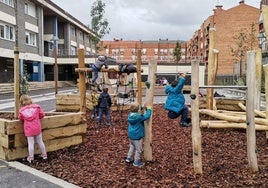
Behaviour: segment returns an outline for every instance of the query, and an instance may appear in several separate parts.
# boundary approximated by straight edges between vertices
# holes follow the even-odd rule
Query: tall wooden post
[[[261,10],[263,17],[262,15],[263,19],[263,25],[265,33],[266,39],[267,41],[268,33],[268,7],[267,5],[263,5],[261,6]],[[268,65],[264,65],[263,68],[264,68],[265,76],[265,91],[266,103],[267,105],[268,103],[268,86],[267,88],[268,80]],[[267,120],[268,118],[268,108],[266,104],[266,118]],[[268,139],[268,131],[266,131],[266,136]]]
[[[256,110],[260,110],[261,100],[261,88],[262,72],[262,53],[260,47],[256,52],[256,88],[258,89],[255,89],[255,105],[254,105]]]
[[[146,92],[146,96],[145,103],[153,107],[154,92],[155,86],[155,74],[157,70],[157,60],[151,60],[149,63],[148,76],[149,88],[147,88]],[[146,161],[152,161],[152,115],[151,118],[149,120],[145,121],[145,130],[144,147],[144,157]]]
[[[85,85],[86,86],[85,82],[86,78],[85,73],[84,71],[79,71],[79,85],[80,101],[80,112],[84,112],[85,114],[86,110],[86,89]],[[78,52],[78,67],[81,68],[85,68],[85,56],[84,49],[79,49]]]
[[[20,95],[19,97],[20,89],[20,83],[19,66],[19,49],[20,48],[16,47],[14,49],[14,96],[15,104],[14,117],[16,118],[18,117],[19,107],[19,99]]]
[[[209,31],[209,54],[208,61],[207,78],[207,85],[214,85],[215,83],[215,77],[214,73],[216,72],[215,69],[216,68],[214,64],[215,62],[215,53],[214,55],[215,42],[214,44],[216,30],[215,28],[211,28]],[[208,88],[207,91],[207,109],[213,110],[213,94],[214,90],[212,88]]]
[[[137,91],[138,96],[137,99],[138,97],[138,102],[141,106],[142,102],[142,87],[141,72],[141,51],[140,48],[137,52],[137,61],[136,65],[137,69],[137,81],[138,93]]]
[[[201,132],[199,124],[199,63],[195,60],[196,61],[192,61],[192,68],[191,73],[192,71],[191,82],[191,108],[192,128],[192,142],[193,154],[193,158],[194,172],[197,174],[202,174],[202,161],[201,136]]]
[[[265,90],[265,94],[266,104],[268,104],[268,86],[267,88],[268,84],[268,64],[267,64],[263,65],[263,66],[265,77],[265,87],[266,85]],[[268,119],[268,105],[266,105],[266,119]],[[268,131],[266,131],[266,138],[268,138]]]
[[[247,89],[247,96],[246,105],[247,109],[246,113],[247,123],[247,153],[249,166],[251,171],[253,172],[257,172],[258,170],[257,160],[256,151],[256,143],[255,116],[254,112],[255,98],[255,93],[254,89],[251,89],[256,87],[256,80],[255,82],[256,74],[256,68],[255,64],[256,58],[256,52],[254,51],[251,51],[247,52]]]

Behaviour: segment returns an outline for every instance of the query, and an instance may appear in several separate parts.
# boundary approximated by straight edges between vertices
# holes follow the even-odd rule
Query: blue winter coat
[[[178,83],[176,87],[172,87],[171,85],[167,85],[165,89],[165,93],[168,94],[164,107],[167,110],[172,111],[178,113],[181,111],[185,103],[185,99],[182,90],[185,83],[185,79],[181,77],[178,78]]]
[[[129,113],[128,116],[127,120],[128,122],[128,137],[132,140],[139,140],[145,136],[145,134],[144,121],[150,118],[152,111],[151,109],[147,109],[145,114],[142,114],[138,112],[132,113],[134,112]]]

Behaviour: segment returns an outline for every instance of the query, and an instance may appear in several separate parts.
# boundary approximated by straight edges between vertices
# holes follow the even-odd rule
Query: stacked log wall
[[[49,152],[80,144],[84,141],[86,137],[87,125],[82,118],[82,113],[46,113],[46,116],[41,120],[43,140],[46,147],[47,152]],[[0,158],[9,161],[23,158],[28,156],[28,148],[27,139],[24,134],[23,127],[23,122],[19,120],[14,120],[0,119]],[[40,154],[41,152],[39,149],[37,144],[35,144],[35,154]]]

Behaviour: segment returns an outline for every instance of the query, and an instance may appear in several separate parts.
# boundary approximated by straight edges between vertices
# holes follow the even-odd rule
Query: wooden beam
[[[200,123],[200,127],[213,128],[218,128],[223,129],[227,128],[234,129],[232,128],[237,129],[246,129],[247,127],[246,123],[239,123],[224,121],[203,121],[203,119]],[[259,124],[254,125],[256,126],[256,130],[261,131],[266,131],[268,130],[268,126],[261,125]]]
[[[109,68],[107,69],[103,68],[98,72],[119,72],[119,69],[115,67],[113,68]],[[92,68],[75,68],[75,72],[93,72]],[[143,72],[143,69],[141,69],[141,72]]]

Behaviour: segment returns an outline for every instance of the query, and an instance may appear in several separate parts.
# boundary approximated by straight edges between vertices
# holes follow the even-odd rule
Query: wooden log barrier
[[[220,128],[239,129],[246,129],[247,127],[246,123],[238,123],[225,121],[217,120],[213,121],[205,120],[203,122],[203,119],[200,123],[200,127],[207,128]],[[268,126],[263,125],[259,124],[255,124],[257,132],[258,131],[266,131],[268,130]]]
[[[76,145],[80,144],[85,141],[87,129],[87,124],[83,122],[82,113],[46,113],[46,116],[41,120],[42,128],[43,133],[42,133],[47,152],[54,151],[67,147]],[[14,120],[0,119],[0,158],[8,161],[13,160],[20,159],[26,157],[28,154],[27,140],[24,134],[23,129],[23,122],[18,120]],[[41,152],[36,144],[35,147],[35,154],[40,154]]]
[[[202,109],[199,111],[201,114],[205,114],[218,119],[232,122],[243,123],[247,122],[246,117],[247,116],[235,116],[224,114],[222,114],[218,112],[212,110]],[[259,118],[255,118],[256,125],[257,124],[268,126],[268,121],[267,119]]]

